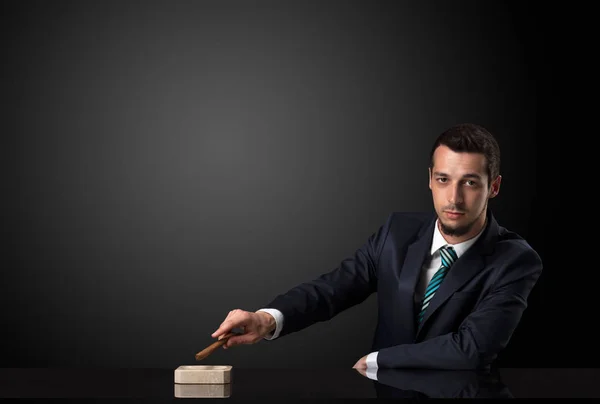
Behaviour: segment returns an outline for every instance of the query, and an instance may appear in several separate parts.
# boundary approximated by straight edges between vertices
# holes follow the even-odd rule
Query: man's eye
[[[445,178],[441,177],[437,179],[438,181],[443,183],[447,181],[447,178]]]
[[[476,182],[471,180],[467,180],[466,183],[469,186],[475,186],[476,184]]]

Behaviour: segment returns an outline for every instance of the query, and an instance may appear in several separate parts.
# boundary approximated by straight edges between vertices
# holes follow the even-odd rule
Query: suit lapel
[[[424,325],[440,306],[450,298],[452,294],[460,288],[481,270],[485,266],[484,255],[490,253],[498,233],[498,226],[496,221],[490,211],[487,211],[488,223],[483,233],[476,243],[454,263],[432,298],[422,321],[417,330],[418,334]]]
[[[402,312],[400,318],[415,319],[415,309],[414,294],[422,269],[425,260],[430,251],[435,221],[435,217],[428,226],[424,226],[414,242],[408,246],[399,279],[399,289],[400,303],[398,307]],[[416,325],[415,321],[409,321],[408,324],[403,322],[402,326],[408,328],[413,337],[416,333]]]

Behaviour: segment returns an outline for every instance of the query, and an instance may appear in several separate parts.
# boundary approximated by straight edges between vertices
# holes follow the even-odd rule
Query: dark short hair
[[[487,173],[490,184],[499,175],[500,169],[500,149],[497,141],[493,135],[486,129],[479,125],[471,123],[462,123],[451,127],[439,135],[435,141],[431,150],[430,157],[430,168],[433,168],[433,156],[435,151],[440,145],[444,145],[456,152],[482,153],[486,159],[487,167]]]

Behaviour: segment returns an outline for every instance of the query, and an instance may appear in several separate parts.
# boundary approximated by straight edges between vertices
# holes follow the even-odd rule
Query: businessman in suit
[[[337,268],[280,295],[257,311],[232,310],[211,337],[220,338],[235,329],[244,330],[241,334],[230,337],[224,345],[225,349],[240,344],[251,344],[264,340],[273,340],[303,329],[317,322],[329,320],[341,312],[364,301],[373,293],[377,293],[378,319],[371,350],[354,364],[355,369],[411,368],[468,370],[488,368],[507,345],[527,306],[527,299],[542,272],[542,259],[522,237],[500,225],[494,217],[488,205],[489,199],[498,196],[501,182],[499,145],[491,133],[480,125],[467,123],[453,126],[438,136],[430,152],[429,181],[434,208],[432,213],[391,213],[384,222],[355,253],[342,261]]]

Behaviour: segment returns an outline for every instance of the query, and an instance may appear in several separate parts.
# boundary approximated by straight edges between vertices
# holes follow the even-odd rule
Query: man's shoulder
[[[526,256],[536,261],[541,261],[541,258],[532,245],[522,236],[518,233],[501,226],[499,226],[498,236],[496,240],[496,252],[502,255],[509,255],[513,257],[521,257]]]

